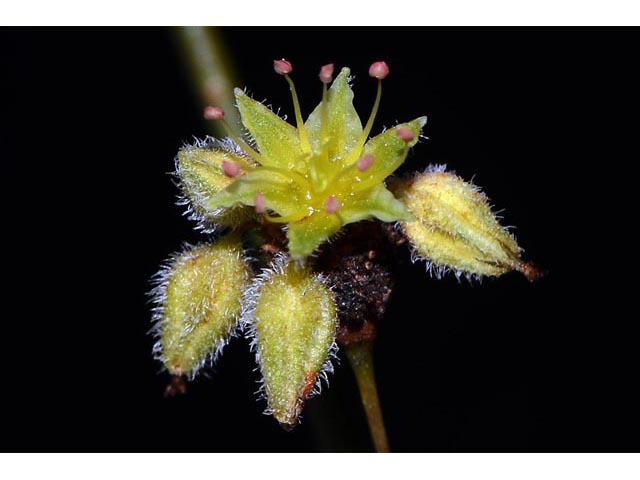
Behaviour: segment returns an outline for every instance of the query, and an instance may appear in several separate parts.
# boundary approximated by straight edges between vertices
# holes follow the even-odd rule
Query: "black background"
[[[356,109],[367,117],[376,87],[366,73],[370,62],[385,58],[391,67],[375,129],[428,114],[427,140],[416,147],[402,171],[421,169],[430,163],[443,163],[482,187],[516,234],[528,258],[548,268],[549,276],[532,285],[516,273],[477,284],[429,278],[422,265],[405,262],[376,351],[378,383],[391,446],[394,451],[638,451],[638,380],[637,313],[623,304],[635,296],[636,214],[616,216],[635,201],[625,181],[637,159],[637,30],[573,29],[226,29],[223,34],[246,87],[293,117],[286,83],[272,71],[272,59],[285,57],[295,64],[294,78],[306,114],[320,99],[317,71],[324,62],[350,66],[355,77]],[[4,286],[0,333],[2,450],[151,451],[370,451],[371,445],[351,372],[345,358],[331,379],[331,388],[308,404],[302,425],[291,433],[283,431],[255,399],[257,373],[245,339],[234,340],[208,378],[197,378],[184,398],[162,399],[167,379],[151,356],[150,317],[145,291],[160,262],[184,242],[202,239],[174,203],[177,192],[169,176],[175,153],[184,142],[207,131],[170,29],[1,29],[0,36],[1,129],[3,204]]]

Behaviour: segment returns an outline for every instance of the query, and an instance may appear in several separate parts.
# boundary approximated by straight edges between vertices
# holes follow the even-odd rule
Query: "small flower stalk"
[[[516,270],[535,280],[539,271],[521,259],[522,251],[512,234],[501,226],[480,189],[437,166],[411,178],[395,177],[390,191],[387,183],[420,140],[427,119],[423,116],[371,135],[382,96],[382,85],[391,73],[386,62],[373,62],[368,73],[378,84],[372,110],[364,123],[354,109],[350,69],[323,65],[318,75],[322,89],[322,101],[304,118],[293,80],[294,65],[283,58],[273,63],[274,72],[284,78],[291,92],[296,123],[291,125],[240,89],[233,90],[246,136],[237,136],[225,120],[225,112],[216,105],[205,108],[204,118],[218,123],[229,133],[226,139],[206,139],[181,148],[176,159],[176,174],[188,215],[203,232],[214,235],[209,242],[174,255],[156,278],[154,318],[158,340],[154,353],[174,377],[193,378],[206,363],[214,361],[236,331],[243,331],[256,355],[267,412],[288,429],[299,423],[304,405],[321,387],[320,380],[333,370],[331,361],[339,348],[346,348],[359,382],[377,450],[388,450],[371,362],[371,350],[393,289],[393,276],[400,246],[411,245],[415,258],[423,259],[437,277],[448,270],[471,278],[494,277]]]

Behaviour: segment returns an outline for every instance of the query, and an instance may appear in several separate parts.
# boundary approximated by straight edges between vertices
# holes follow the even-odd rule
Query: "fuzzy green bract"
[[[269,410],[279,422],[285,426],[295,425],[305,402],[314,391],[324,368],[331,368],[328,362],[334,343],[337,328],[336,305],[332,292],[319,277],[306,268],[298,266],[294,263],[283,264],[284,257],[280,257],[266,274],[257,280],[251,293],[255,306],[249,315],[258,361],[263,378],[263,387],[268,400]]]
[[[207,244],[188,249],[173,258],[158,276],[158,285],[154,292],[154,298],[158,307],[155,315],[159,336],[156,352],[171,374],[193,376],[206,361],[215,359],[228,340],[240,317],[242,296],[238,293],[247,289],[250,281],[250,270],[245,260],[241,244],[236,238],[227,237],[214,244]]]

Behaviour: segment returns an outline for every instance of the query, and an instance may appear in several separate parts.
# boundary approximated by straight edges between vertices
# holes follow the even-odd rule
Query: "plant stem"
[[[390,452],[377,391],[374,372],[372,350],[373,345],[372,342],[358,342],[346,346],[346,353],[357,380],[363,406],[365,410],[374,447],[377,452]]]
[[[189,68],[189,75],[195,90],[198,94],[201,104],[201,110],[208,105],[223,107],[228,124],[239,133],[238,125],[239,121],[238,115],[234,104],[233,87],[238,85],[237,79],[225,50],[221,34],[216,28],[202,27],[178,27],[176,31],[177,39],[181,48],[182,54]],[[226,136],[219,122],[208,122],[208,126],[215,135]]]

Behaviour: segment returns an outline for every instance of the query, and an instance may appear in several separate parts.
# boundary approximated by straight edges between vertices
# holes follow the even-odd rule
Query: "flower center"
[[[340,157],[330,158],[329,145],[344,144],[345,138],[333,138],[329,130],[329,93],[328,86],[333,80],[334,64],[325,65],[321,68],[319,77],[323,85],[320,113],[319,139],[313,149],[303,118],[294,82],[289,75],[293,69],[290,63],[283,59],[274,61],[274,70],[285,78],[289,86],[295,113],[296,123],[302,155],[294,160],[295,169],[286,169],[265,165],[259,153],[236,135],[224,119],[224,113],[221,109],[210,107],[211,111],[205,111],[205,118],[221,121],[228,134],[240,147],[244,152],[260,164],[257,168],[277,174],[281,178],[286,178],[291,186],[297,191],[297,199],[300,203],[300,208],[285,216],[274,216],[264,211],[260,211],[268,221],[279,223],[287,223],[301,220],[318,212],[324,212],[330,215],[336,214],[340,219],[339,210],[361,189],[357,187],[363,180],[362,175],[370,169],[376,160],[371,154],[362,156],[364,146],[372,129],[381,100],[382,90],[382,81],[390,72],[385,62],[374,62],[369,71],[369,75],[378,80],[377,91],[373,107],[367,122],[352,148]],[[257,209],[264,210],[265,197],[262,193],[260,198],[256,198],[255,204]],[[240,175],[230,165],[226,165],[225,173],[229,176]]]
[[[282,174],[290,177],[300,193],[300,198],[305,198],[305,204],[300,210],[300,214],[281,217],[265,216],[271,222],[286,222],[299,220],[316,212],[324,210],[327,214],[337,214],[342,206],[354,193],[354,188],[361,180],[357,173],[367,171],[373,164],[375,160],[372,155],[366,155],[361,157],[364,145],[372,129],[380,104],[382,92],[382,81],[388,73],[388,68],[384,62],[376,62],[370,70],[370,75],[378,80],[377,92],[373,107],[364,129],[351,150],[341,159],[330,159],[328,146],[333,140],[328,132],[329,121],[328,116],[328,85],[333,81],[333,64],[326,65],[321,68],[319,76],[323,84],[322,99],[320,106],[320,135],[319,150],[313,151],[303,119],[295,85],[289,74],[293,70],[287,61],[288,68],[279,68],[279,64],[286,61],[280,59],[273,64],[276,72],[284,76],[290,88],[300,142],[303,155],[297,162],[298,169],[302,174],[281,169]],[[345,180],[350,177],[351,182]]]

